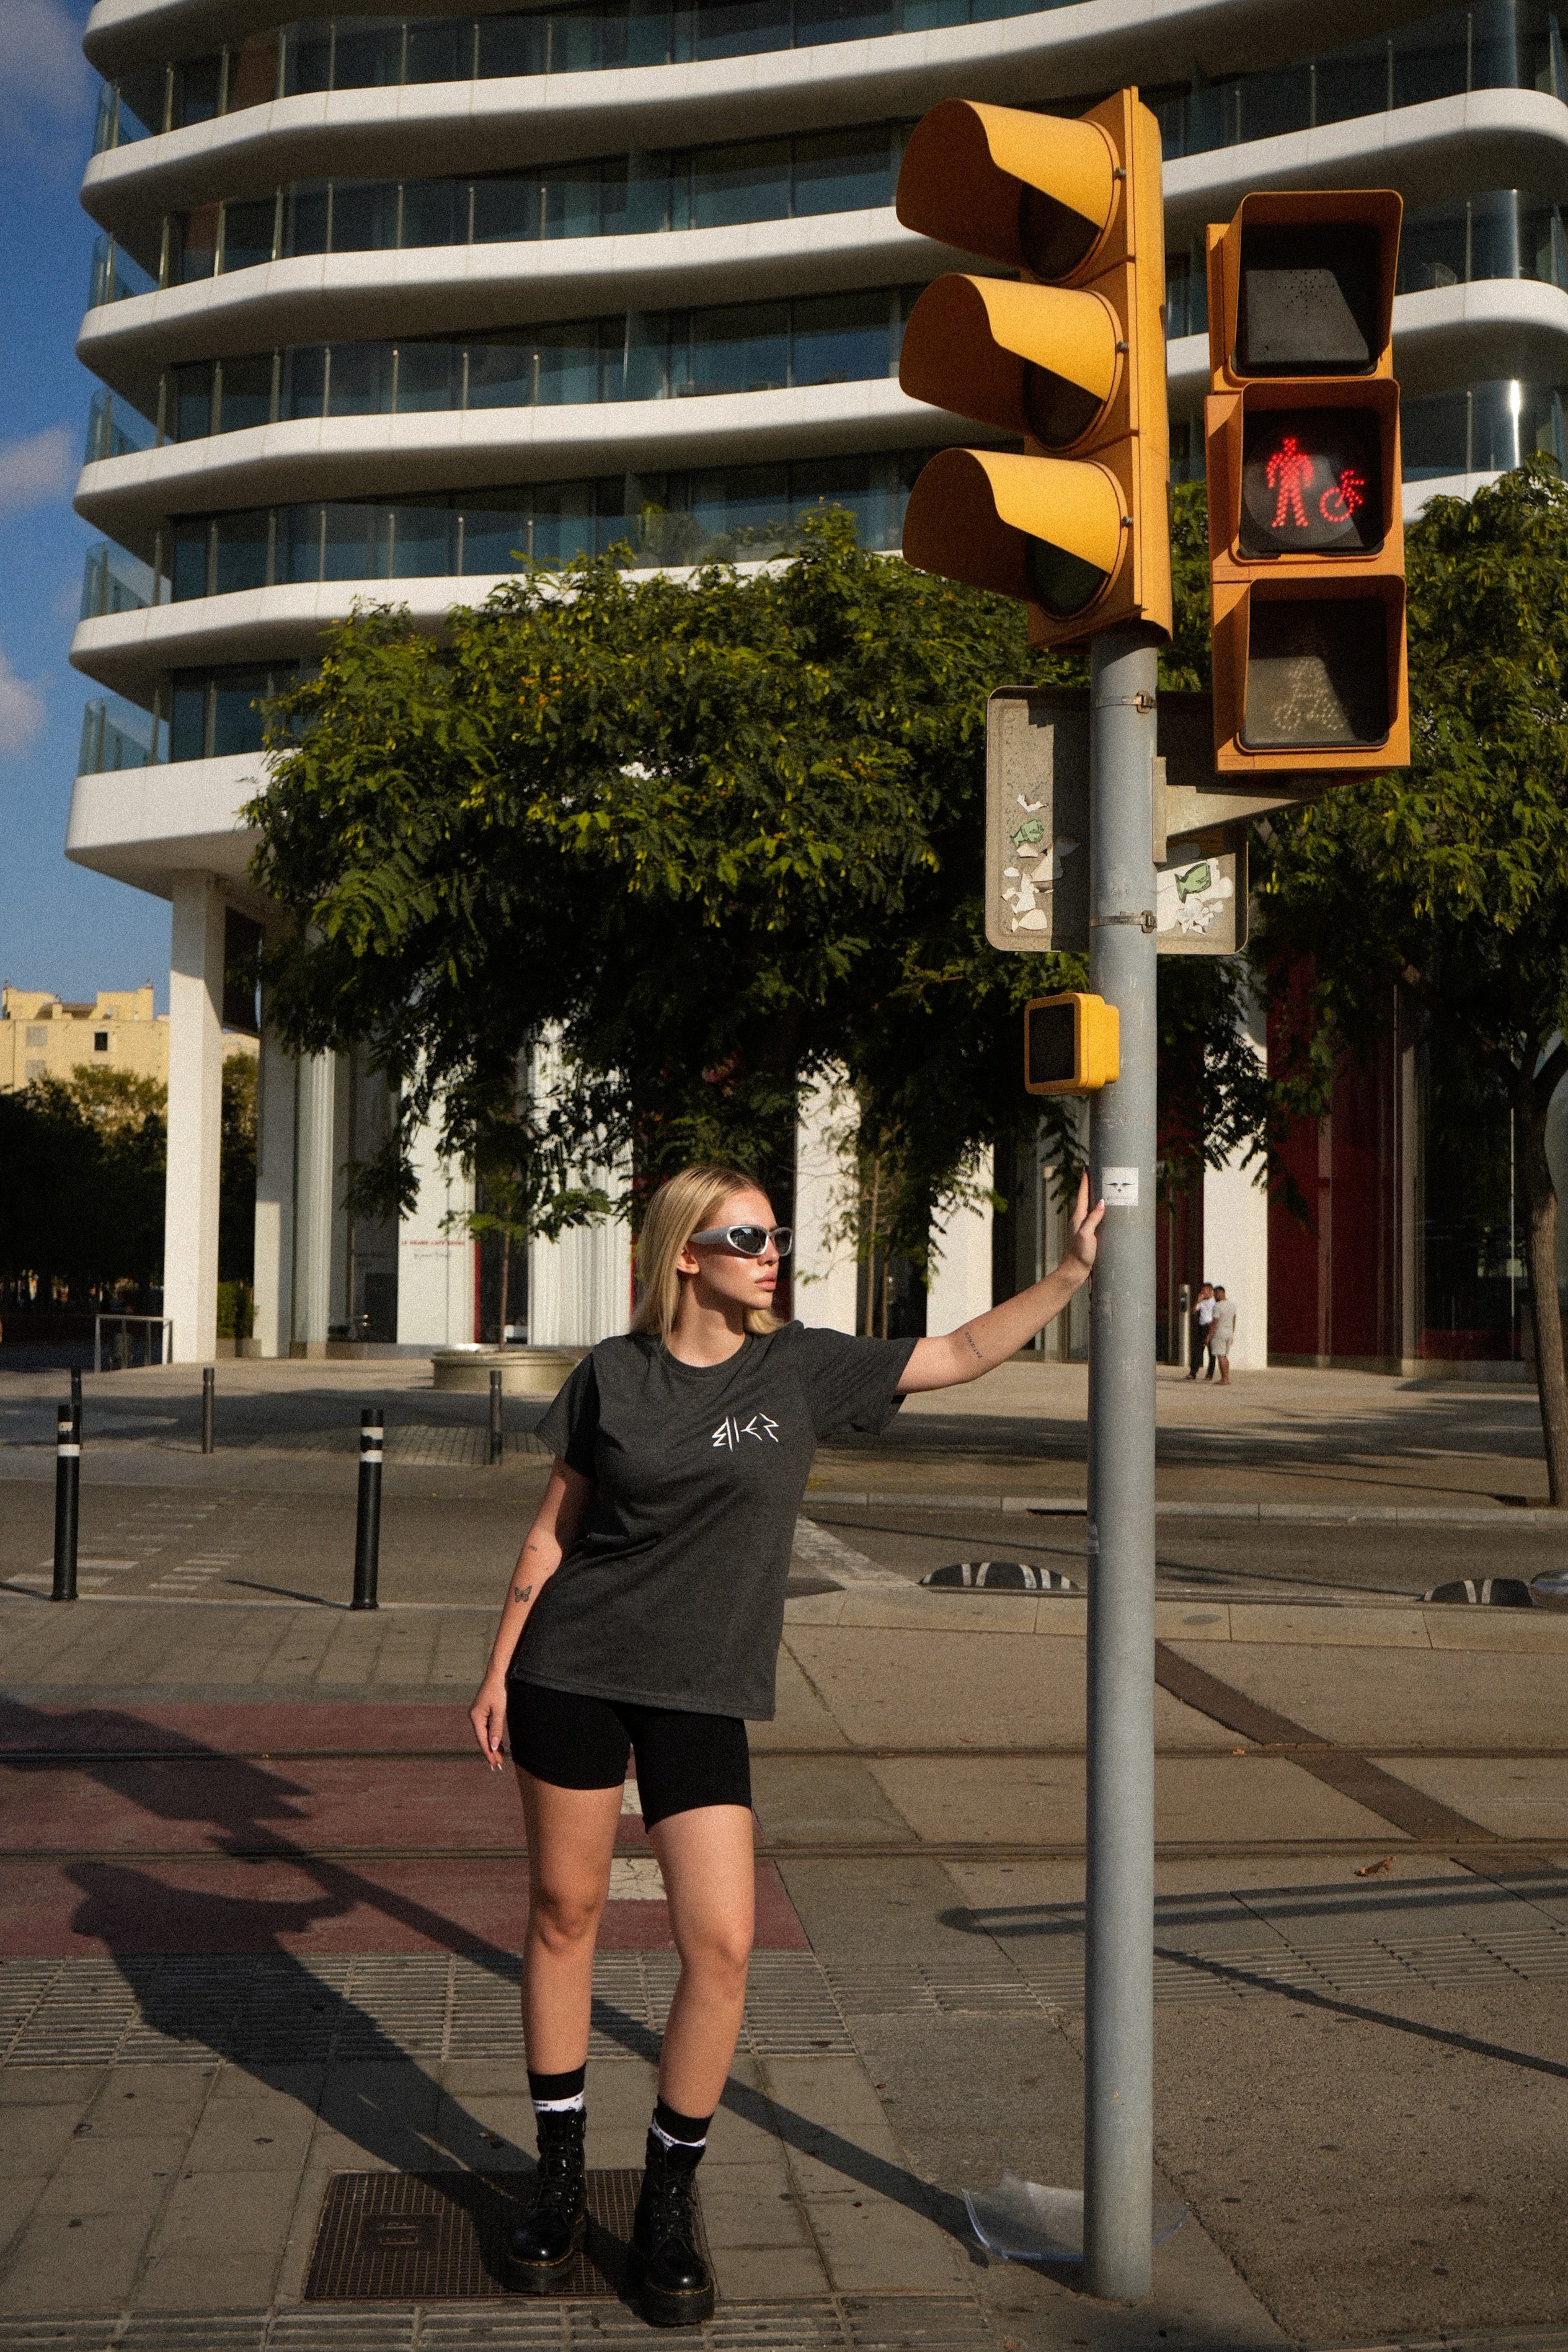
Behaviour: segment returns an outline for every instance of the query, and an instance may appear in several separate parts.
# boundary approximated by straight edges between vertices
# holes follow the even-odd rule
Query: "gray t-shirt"
[[[631,1334],[602,1341],[579,1364],[538,1428],[542,1444],[594,1483],[580,1535],[534,1604],[509,1672],[556,1689],[676,1709],[767,1719],[775,1714],[775,1670],[794,1528],[817,1440],[852,1431],[880,1432],[897,1408],[896,1391],[915,1342],[857,1338],[794,1322],[774,1334],[750,1337],[720,1366],[691,1367],[651,1337]]]

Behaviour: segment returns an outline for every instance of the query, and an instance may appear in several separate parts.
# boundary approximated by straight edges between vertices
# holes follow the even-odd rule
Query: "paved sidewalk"
[[[918,1589],[925,1567],[980,1543],[1082,1572],[1082,1520],[999,1507],[1082,1476],[1071,1369],[1004,1368],[1062,1451],[1011,1484],[1012,1415],[904,1413],[895,1445],[829,1463],[800,1535],[775,1722],[755,1733],[761,1931],[741,2052],[703,2182],[722,2302],[704,2352],[1037,2352],[1465,2343],[1568,2348],[1568,2240],[1560,2173],[1568,2117],[1568,1612],[1421,1607],[1438,1568],[1557,1564],[1548,1517],[1486,1501],[1539,1476],[1529,1401],[1285,1376],[1252,1401],[1160,1391],[1167,1452],[1209,1444],[1226,1481],[1277,1506],[1312,1463],[1311,1517],[1163,1526],[1157,1676],[1157,2191],[1191,2208],[1135,2315],[1095,2305],[1061,2273],[985,2261],[961,2203],[1008,2168],[1050,2185],[1077,2181],[1082,2132],[1084,1600]],[[329,2352],[625,2349],[646,2335],[615,2300],[464,2300],[393,2289],[365,2304],[308,2297],[310,2255],[332,2175],[440,2175],[454,2211],[481,2178],[526,2175],[531,2139],[514,2002],[524,1894],[515,1793],[468,1753],[465,1707],[490,1635],[495,1592],[544,1465],[519,1452],[498,1472],[453,1460],[389,1470],[382,1611],[355,1617],[341,1605],[352,1532],[352,1455],[314,1447],[328,1403],[350,1433],[366,1367],[224,1368],[217,1458],[193,1452],[189,1375],[89,1390],[82,1602],[47,1601],[50,1460],[21,1420],[48,1401],[0,1388],[0,2352]],[[591,2162],[634,2166],[675,1961],[656,1869],[633,1810],[625,1814],[598,1979],[591,2081]],[[1493,1516],[1498,1544],[1461,1525],[1322,1524],[1322,1505],[1419,1489]],[[484,1400],[433,1398],[394,1364],[387,1400],[415,1426],[461,1428]],[[924,1506],[828,1503],[877,1469]],[[1190,1419],[1222,1402],[1254,1413],[1221,1444]],[[175,1416],[110,1439],[110,1411]]]

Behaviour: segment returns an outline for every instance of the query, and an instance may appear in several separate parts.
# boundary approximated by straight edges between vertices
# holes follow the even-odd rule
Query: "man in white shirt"
[[[1195,1381],[1198,1377],[1209,1339],[1209,1328],[1215,1313],[1215,1300],[1212,1286],[1206,1281],[1200,1286],[1193,1311],[1193,1331],[1191,1359],[1187,1378]]]
[[[1237,1323],[1237,1308],[1228,1298],[1224,1286],[1219,1286],[1214,1292],[1213,1309],[1208,1330],[1208,1343],[1210,1360],[1208,1378],[1213,1379],[1215,1363],[1218,1364],[1221,1384],[1229,1384],[1229,1355]]]

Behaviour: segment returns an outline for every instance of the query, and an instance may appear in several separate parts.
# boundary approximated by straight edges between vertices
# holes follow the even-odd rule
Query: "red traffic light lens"
[[[1263,410],[1248,415],[1244,429],[1239,551],[1246,557],[1269,557],[1298,553],[1375,554],[1385,538],[1382,433],[1378,416],[1368,408],[1341,410]]]

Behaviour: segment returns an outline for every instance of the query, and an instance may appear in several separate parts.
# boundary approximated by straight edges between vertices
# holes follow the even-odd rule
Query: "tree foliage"
[[[628,577],[618,556],[511,582],[478,610],[455,609],[440,639],[417,634],[398,610],[362,611],[335,632],[321,675],[287,698],[269,789],[249,812],[261,835],[256,878],[296,919],[270,969],[275,1017],[297,1050],[325,1050],[361,1040],[401,1097],[402,1125],[381,1165],[360,1172],[358,1198],[388,1209],[410,1199],[408,1139],[434,1109],[453,1150],[507,1168],[533,1220],[579,1213],[604,1168],[632,1163],[650,1180],[681,1160],[723,1153],[769,1172],[785,1164],[800,1088],[820,1076],[848,1075],[862,1145],[897,1174],[883,1201],[886,1243],[924,1263],[931,1212],[966,1187],[982,1149],[1032,1128],[1038,1112],[1019,1087],[1019,1007],[1029,995],[1082,981],[1080,958],[998,956],[982,939],[985,699],[1000,682],[1081,679],[1082,666],[1029,652],[1019,609],[859,550],[850,516],[827,509],[808,522],[797,559],[744,577],[720,565],[685,579]],[[1171,988],[1172,1018],[1210,1096],[1212,1150],[1244,1124],[1224,1075],[1234,1031],[1235,973],[1192,982],[1185,971]],[[518,1057],[547,1036],[559,1044],[559,1083],[519,1108]]]
[[[58,1286],[76,1297],[130,1286],[141,1293],[159,1279],[162,1257],[166,1090],[160,1083],[125,1072],[82,1064],[68,1080],[44,1077],[16,1092],[0,1093],[0,1272],[9,1287],[37,1276],[38,1302],[47,1304]]]
[[[1292,1108],[1321,1110],[1341,1058],[1364,1047],[1391,987],[1401,990],[1432,1050],[1433,1064],[1458,1081],[1432,1094],[1436,1113],[1491,1099],[1513,1110],[1528,1219],[1528,1258],[1552,1499],[1568,1504],[1568,1412],[1555,1255],[1557,1205],[1545,1145],[1547,1107],[1568,1066],[1568,487],[1539,460],[1464,501],[1436,498],[1406,536],[1413,769],[1337,793],[1280,821],[1263,887],[1260,956],[1311,959],[1312,982],[1280,1087]]]

